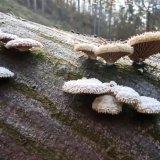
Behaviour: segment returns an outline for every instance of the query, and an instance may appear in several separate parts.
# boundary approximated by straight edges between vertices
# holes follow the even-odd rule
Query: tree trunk
[[[147,11],[146,15],[147,13],[146,20],[146,31],[151,31],[151,24],[152,22],[151,15],[150,11]]]
[[[27,7],[31,7],[31,3],[30,0],[27,0]]]
[[[111,39],[111,26],[112,14],[112,10],[113,4],[111,0],[109,8],[109,13],[108,26],[108,38]]]
[[[139,114],[129,106],[124,105],[122,113],[116,116],[99,114],[90,109],[95,96],[91,95],[73,95],[67,94],[62,91],[62,86],[65,81],[86,77],[94,77],[99,79],[104,82],[114,80],[119,84],[132,87],[142,95],[153,97],[160,100],[160,65],[158,62],[160,55],[153,56],[147,60],[143,73],[139,72],[138,67],[132,65],[128,59],[122,59],[116,66],[108,67],[100,61],[90,61],[86,59],[82,53],[73,52],[73,45],[80,42],[100,45],[104,40],[96,38],[80,35],[59,30],[60,29],[46,27],[42,25],[27,21],[25,22],[15,17],[11,17],[0,12],[0,24],[2,31],[19,35],[17,36],[29,37],[40,41],[44,45],[44,49],[35,49],[26,53],[21,53],[15,50],[6,50],[2,44],[0,46],[0,65],[8,68],[16,74],[15,79],[5,80],[0,80],[0,159],[11,160],[51,160],[55,159],[60,160],[84,160],[88,159],[97,160],[118,160],[122,159],[137,160],[144,160],[160,159],[160,115],[145,115]]]
[[[78,0],[78,12],[80,12],[80,0]]]
[[[37,0],[34,0],[34,5],[33,3],[34,11],[37,11]]]
[[[45,0],[42,0],[42,5],[41,3],[42,7],[41,5],[41,10],[44,15],[45,11]]]
[[[93,27],[94,25],[93,31],[94,29],[94,34],[97,34],[97,8],[98,8],[97,4],[97,0],[95,0],[93,5],[94,11],[93,9],[94,20],[94,24]]]
[[[82,12],[85,13],[86,11],[86,1],[84,0],[82,2]]]
[[[98,26],[98,35],[100,35],[101,31],[101,25],[102,11],[102,0],[100,0],[99,3],[99,13]]]

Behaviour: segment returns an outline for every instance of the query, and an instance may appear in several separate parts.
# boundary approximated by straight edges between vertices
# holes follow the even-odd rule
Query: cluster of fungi
[[[98,95],[92,104],[92,109],[100,113],[117,114],[121,112],[123,103],[130,104],[137,112],[150,114],[153,113],[160,113],[160,102],[153,98],[149,97],[141,96],[133,89],[129,87],[119,85],[118,86],[116,82],[112,81],[108,83],[103,83],[97,79],[93,78],[89,79],[84,78],[77,80],[72,80],[64,83],[63,87],[63,91],[68,93],[75,94],[91,94]],[[90,59],[96,60],[98,56],[103,58],[108,64],[112,64],[122,57],[129,56],[131,60],[137,62],[141,62],[150,56],[159,52],[160,52],[160,32],[150,32],[139,35],[131,37],[126,43],[120,42],[114,42],[99,46],[99,47],[92,44],[81,44],[75,45],[75,51],[81,51],[87,54]],[[4,44],[5,48],[9,49],[13,48],[21,52],[27,51],[33,47],[42,47],[43,45],[39,42],[35,40],[27,38],[21,38],[16,35],[9,34],[4,32],[0,31],[0,41]],[[13,77],[14,73],[4,67],[0,67],[0,78],[4,78]]]
[[[21,52],[23,52],[27,51],[33,47],[42,47],[42,44],[39,42],[35,40],[27,38],[21,38],[16,35],[11,34],[7,33],[5,33],[0,30],[0,40],[4,45],[6,49],[16,48],[15,49]],[[3,67],[0,67],[0,78],[6,78],[13,77],[14,75],[14,73],[7,69]]]
[[[99,57],[103,58],[106,62],[108,64],[113,64],[122,57],[127,56],[132,60],[137,63],[140,63],[144,61],[144,60],[152,55],[159,53],[160,53],[160,31],[156,31],[158,32],[146,32],[142,34],[134,36],[128,39],[127,41],[123,42],[108,42],[107,44],[98,46],[91,44],[85,44],[83,43],[75,45],[75,51],[81,51],[87,54],[89,59],[97,59],[97,57]]]
[[[65,82],[62,88],[63,91],[72,94],[91,94],[98,95],[100,96],[96,97],[92,104],[92,109],[98,112],[99,113],[106,113],[114,115],[115,114],[119,114],[122,110],[122,105],[123,103],[131,105],[138,112],[151,114],[160,113],[160,102],[157,100],[153,98],[144,96],[140,96],[138,92],[137,92],[133,89],[129,87],[118,85],[116,82],[112,81],[108,83],[103,83],[97,79],[93,78],[88,79],[84,78],[76,80],[71,80],[67,82]]]

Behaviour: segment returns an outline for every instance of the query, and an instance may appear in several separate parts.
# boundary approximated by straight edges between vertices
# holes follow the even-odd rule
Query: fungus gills
[[[87,54],[88,58],[91,59],[96,60],[97,58],[96,54],[95,56],[95,51],[97,48],[98,47],[92,44],[88,44],[80,43],[82,44],[78,44],[74,46],[74,50],[77,51],[81,51]]]
[[[156,54],[160,52],[160,31],[156,31],[158,32],[148,32],[135,36],[134,36],[129,39],[128,39],[127,43],[134,47],[134,53],[128,57],[130,58],[130,59],[136,62],[143,62],[144,60],[152,55]]]
[[[122,57],[126,56],[127,55],[131,55],[133,52],[133,47],[129,46],[131,45],[120,43],[112,43],[104,45],[103,45],[99,47],[96,50],[95,54],[98,56],[102,57],[107,63],[108,64],[110,65],[113,64]]]
[[[114,115],[114,114],[118,114],[122,111],[122,107],[120,103],[115,99],[116,98],[110,95],[103,95],[98,97],[97,97],[92,104],[92,109],[98,112],[99,113],[106,113]]]
[[[7,49],[11,48],[15,48],[22,52],[27,51],[33,47],[43,47],[43,45],[39,42],[38,41],[26,38],[22,39],[24,38],[17,38],[19,39],[12,40],[8,42],[5,46]]]
[[[0,67],[0,78],[7,78],[15,76],[14,75],[14,73],[7,69],[3,67]]]

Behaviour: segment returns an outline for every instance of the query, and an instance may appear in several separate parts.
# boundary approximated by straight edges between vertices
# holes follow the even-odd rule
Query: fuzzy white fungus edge
[[[2,67],[0,67],[0,78],[7,78],[15,76],[13,75],[15,74],[6,68]]]
[[[73,94],[79,94],[83,93],[90,94],[102,94],[110,92],[110,87],[107,86],[97,79],[93,78],[89,79],[86,79],[82,78],[82,79],[67,81],[69,82],[65,82],[62,88],[64,92],[67,92]]]
[[[128,53],[128,55],[132,54],[134,50],[133,47],[132,48],[129,44],[125,43],[109,43],[111,44],[102,45],[97,48],[95,54],[98,55],[105,53],[109,53],[120,52],[124,52]]]
[[[12,34],[4,33],[1,31],[0,32],[0,40],[5,40],[6,39],[13,40],[19,38],[18,36]]]
[[[139,103],[140,99],[140,95],[133,89],[129,87],[124,86],[120,86],[118,85],[113,87],[111,92],[113,93],[118,101],[123,103],[132,104],[132,105],[135,104]]]
[[[156,113],[160,113],[160,102],[154,98],[143,96],[141,96],[140,101],[141,102],[137,104],[136,108],[137,112],[144,113],[152,114]]]
[[[95,52],[95,51],[98,47],[92,44],[79,43],[81,44],[77,44],[74,46],[74,50],[77,51],[84,51]]]
[[[17,38],[19,39],[12,40],[8,42],[5,46],[7,48],[22,47],[26,47],[24,46],[31,47],[43,47],[43,45],[39,42],[35,40],[27,38]]]
[[[131,45],[135,45],[135,44],[147,42],[156,41],[160,41],[160,31],[156,31],[158,32],[146,32],[142,34],[134,36],[132,36],[132,37],[128,39],[127,43]]]

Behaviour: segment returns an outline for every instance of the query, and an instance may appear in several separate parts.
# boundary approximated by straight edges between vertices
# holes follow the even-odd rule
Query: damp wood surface
[[[44,45],[44,49],[34,49],[30,52],[22,53],[15,50],[8,50],[4,48],[3,44],[0,44],[0,65],[9,69],[16,74],[15,79],[4,80],[0,80],[0,159],[5,160],[72,160],[84,160],[88,159],[97,160],[160,160],[160,115],[146,115],[138,113],[127,105],[123,105],[123,112],[115,116],[99,114],[92,110],[91,105],[95,97],[92,95],[72,95],[64,93],[61,88],[65,81],[84,77],[91,78],[97,78],[103,82],[107,82],[113,80],[119,84],[131,87],[142,95],[153,97],[160,100],[160,55],[158,54],[147,59],[143,67],[135,66],[128,58],[124,58],[118,61],[115,66],[108,67],[100,61],[87,60],[86,56],[82,53],[73,51],[74,44],[84,42],[98,45],[108,43],[104,39],[62,31],[56,28],[51,28],[22,19],[12,16],[0,13],[0,28],[5,32],[15,34],[24,38],[31,38],[39,41]]]

